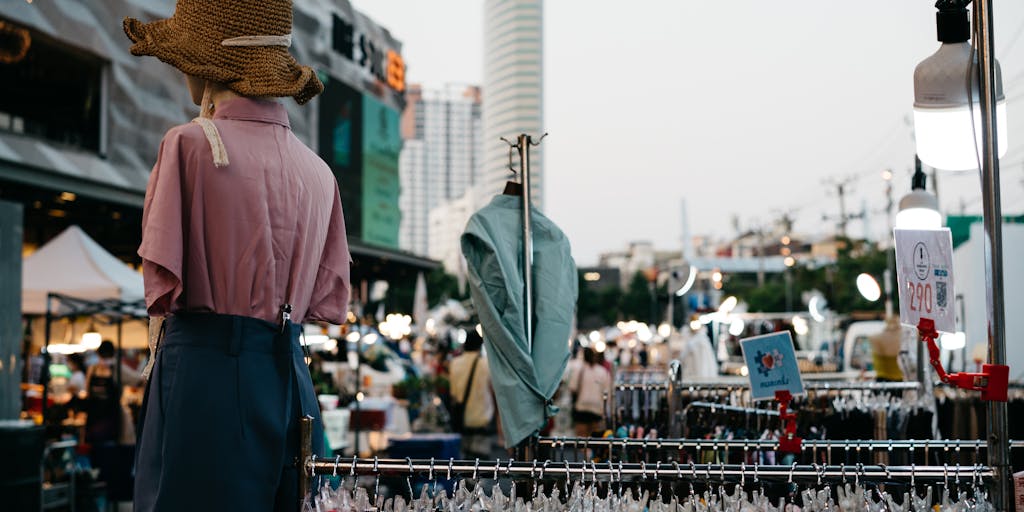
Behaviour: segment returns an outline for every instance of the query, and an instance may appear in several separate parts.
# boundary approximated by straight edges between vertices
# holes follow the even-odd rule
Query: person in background
[[[85,402],[86,422],[85,442],[96,445],[116,442],[118,434],[120,419],[120,391],[117,385],[114,369],[115,359],[115,351],[113,343],[108,340],[103,340],[96,352],[100,359],[87,370],[85,387],[87,394]]]
[[[601,432],[604,428],[605,410],[604,395],[610,392],[611,384],[611,375],[607,369],[600,364],[598,354],[592,349],[587,347],[583,349],[583,365],[579,367],[576,375],[570,376],[569,389],[572,396],[572,416],[576,437],[589,437],[596,432]]]
[[[86,388],[86,378],[84,357],[80,354],[74,353],[67,356],[68,365],[71,372],[71,376],[68,381],[67,387],[68,391],[73,396],[72,401],[75,401]]]
[[[461,407],[463,412],[461,419],[463,425],[453,425],[453,430],[463,433],[462,445],[464,455],[468,458],[489,458],[495,438],[492,432],[495,421],[495,402],[491,385],[491,376],[487,360],[482,353],[483,337],[474,329],[468,329],[463,353],[453,359],[450,364],[450,375],[451,397],[454,407]],[[458,413],[452,417],[454,422],[459,422]]]

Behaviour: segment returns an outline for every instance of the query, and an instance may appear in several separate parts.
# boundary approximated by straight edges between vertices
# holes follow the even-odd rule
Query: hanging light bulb
[[[921,160],[917,159],[915,172],[912,179],[912,191],[899,201],[899,210],[896,217],[895,225],[896,229],[939,229],[942,224],[942,217],[938,209],[937,198],[931,193],[926,190],[926,177],[921,168]]]
[[[87,331],[82,335],[80,343],[86,350],[97,350],[100,346],[102,342],[102,337],[96,328],[94,322],[90,322],[90,325]]]
[[[978,85],[976,53],[968,41],[970,37],[970,23],[966,7],[970,0],[942,0],[937,6],[936,20],[938,39],[942,44],[935,53],[918,64],[914,73],[914,122],[917,153],[925,163],[938,169],[955,171],[977,169],[981,144],[980,89]],[[1003,92],[1000,65],[995,61],[996,114],[998,157],[1004,156],[1008,147],[1005,96]]]

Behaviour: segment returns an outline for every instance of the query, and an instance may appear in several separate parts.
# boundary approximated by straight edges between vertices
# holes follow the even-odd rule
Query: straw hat
[[[187,74],[223,84],[241,95],[253,97],[265,96],[292,97],[302,105],[324,90],[323,85],[312,68],[298,64],[289,52],[293,17],[291,0],[178,0],[174,15],[168,19],[145,23],[133,18],[124,18],[124,31],[134,44],[129,51],[136,56],[154,56]]]

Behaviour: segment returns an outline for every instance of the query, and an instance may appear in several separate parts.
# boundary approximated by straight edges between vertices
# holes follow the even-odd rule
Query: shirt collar
[[[285,107],[280,102],[242,97],[238,97],[218,103],[214,115],[214,119],[225,119],[253,121],[276,124],[291,128]]]

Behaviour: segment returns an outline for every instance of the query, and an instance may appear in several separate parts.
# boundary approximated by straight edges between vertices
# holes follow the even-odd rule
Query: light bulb
[[[867,300],[871,302],[877,301],[881,296],[881,290],[876,280],[871,275],[864,273],[857,276],[856,283],[857,287],[862,296]]]
[[[982,96],[978,86],[976,53],[967,40],[967,32],[948,37],[940,26],[940,40],[945,41],[936,52],[917,65],[914,74],[914,130],[918,156],[925,163],[938,169],[954,171],[976,169],[980,160],[982,125],[980,107]],[[1004,156],[1008,148],[1006,102],[1003,92],[1000,66],[996,60],[994,81],[995,92],[998,157]],[[960,14],[966,32],[968,26],[965,11]]]
[[[954,333],[942,333],[940,337],[940,342],[942,350],[959,350],[965,347],[966,343],[966,336],[964,332],[958,332]]]
[[[942,216],[938,211],[927,208],[909,208],[897,212],[895,226],[898,229],[912,229],[916,230],[927,229],[939,229],[942,225]]]

